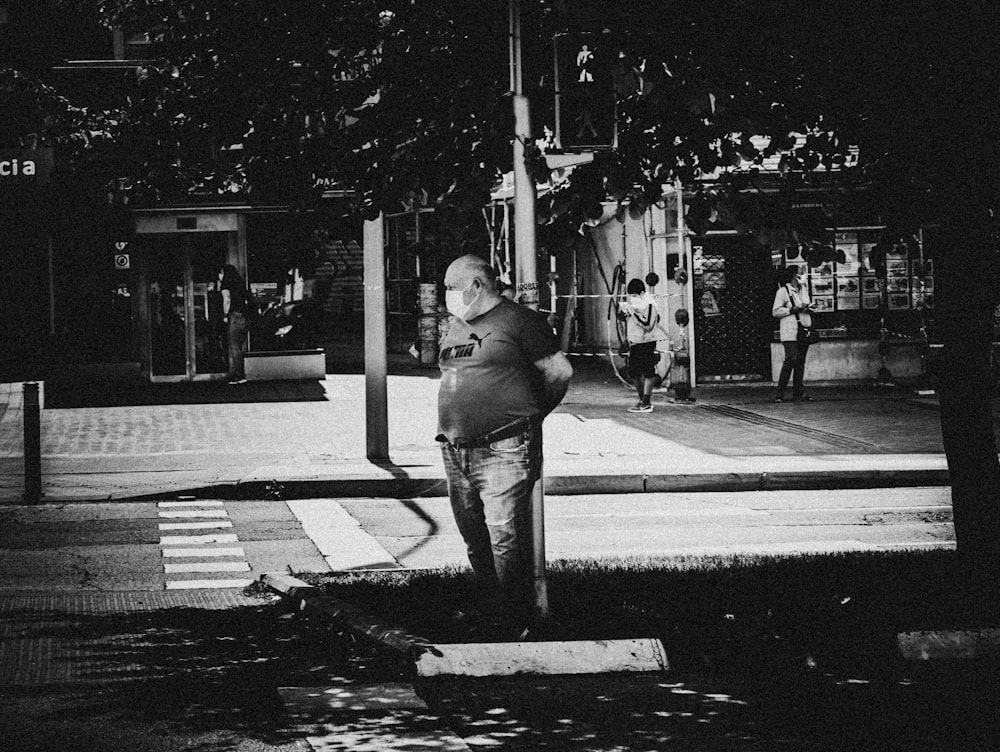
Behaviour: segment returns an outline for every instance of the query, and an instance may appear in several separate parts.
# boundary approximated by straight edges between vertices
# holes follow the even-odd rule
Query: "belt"
[[[493,431],[478,437],[459,437],[453,440],[449,440],[441,434],[436,438],[458,449],[475,448],[487,448],[494,442],[513,437],[529,431],[536,425],[536,421],[529,417],[521,417]]]

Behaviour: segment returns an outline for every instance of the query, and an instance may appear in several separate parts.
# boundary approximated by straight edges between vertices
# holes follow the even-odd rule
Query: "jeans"
[[[783,341],[784,351],[784,358],[778,381],[778,395],[782,397],[791,375],[793,379],[792,397],[801,397],[804,392],[804,367],[809,344],[796,341]]]
[[[241,379],[245,378],[244,355],[247,346],[246,337],[248,329],[248,323],[245,315],[238,312],[231,312],[229,316],[228,333],[228,375],[230,380]]]
[[[469,560],[481,588],[488,594],[494,590],[500,597],[500,606],[510,611],[510,615],[528,615],[532,602],[532,534],[531,503],[533,487],[540,474],[542,454],[542,430],[538,427],[482,448],[458,448],[448,443],[442,443],[442,451],[453,515],[467,548]]]

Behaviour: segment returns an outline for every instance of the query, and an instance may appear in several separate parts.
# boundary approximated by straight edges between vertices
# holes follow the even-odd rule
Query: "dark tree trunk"
[[[1000,469],[991,404],[995,390],[990,364],[990,353],[993,336],[993,312],[997,297],[994,253],[974,232],[962,229],[945,233],[939,279],[940,287],[938,316],[944,348],[938,382],[943,443],[951,479],[954,522],[960,559],[971,568],[968,573],[978,586],[996,591],[996,575],[1000,573]]]

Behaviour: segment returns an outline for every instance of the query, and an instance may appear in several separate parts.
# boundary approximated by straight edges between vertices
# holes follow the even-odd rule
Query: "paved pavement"
[[[68,384],[42,383],[42,498],[46,502],[116,500],[211,490],[233,498],[344,496],[443,495],[443,475],[434,436],[437,370],[415,368],[388,378],[389,460],[371,461],[365,457],[364,376],[357,374],[330,374],[321,382],[251,383],[239,386],[199,383],[182,385]],[[934,397],[919,397],[913,389],[867,385],[816,385],[811,403],[771,403],[771,385],[739,384],[699,386],[694,404],[672,404],[666,392],[655,394],[653,414],[626,413],[634,397],[603,361],[581,360],[567,398],[545,424],[546,489],[549,494],[681,490],[716,490],[942,484],[948,482]],[[0,503],[17,503],[23,494],[22,384],[0,384]]]
[[[22,384],[0,384],[0,505],[7,573],[0,594],[0,685],[29,692],[53,686],[103,686],[126,679],[188,676],[192,654],[199,664],[272,662],[296,630],[278,626],[272,642],[232,656],[218,652],[219,635],[249,635],[248,617],[258,619],[262,631],[275,615],[234,586],[281,561],[305,569],[382,565],[425,566],[458,563],[465,557],[443,502],[444,484],[434,434],[437,375],[434,370],[413,368],[389,376],[389,460],[372,462],[365,457],[364,376],[330,373],[323,382],[136,386],[116,383],[42,383],[42,506],[23,507]],[[611,557],[632,534],[627,521],[610,535],[602,507],[620,494],[645,493],[617,516],[650,520],[660,535],[647,541],[650,552],[690,542],[690,530],[709,523],[708,551],[731,549],[735,521],[746,541],[764,551],[829,549],[833,527],[863,524],[893,545],[878,520],[851,512],[849,498],[832,509],[824,494],[773,495],[768,509],[718,495],[710,500],[659,491],[843,488],[871,486],[925,486],[919,501],[903,489],[885,499],[884,521],[903,544],[951,546],[945,471],[935,399],[899,387],[816,385],[813,402],[773,404],[769,385],[732,384],[699,387],[695,404],[672,404],[667,393],[657,393],[653,414],[628,414],[634,396],[606,365],[583,360],[563,405],[545,423],[545,456],[553,557],[567,555],[583,541]],[[790,522],[785,538],[758,538],[752,529],[780,516],[809,514],[819,514],[805,543],[800,519]],[[88,546],[121,549],[110,561],[70,545],[75,520]],[[368,535],[380,514],[401,524],[396,534]],[[229,589],[194,586],[202,578],[233,579]],[[273,748],[298,748],[299,733],[292,733]],[[884,541],[860,537],[853,548],[884,547]],[[277,498],[287,502],[234,503],[225,499]],[[196,654],[181,653],[174,643],[199,646]],[[74,739],[79,726],[69,722],[61,733]],[[337,497],[315,514],[317,497]],[[52,544],[57,529],[68,535],[66,543]],[[204,622],[203,635],[187,625]]]

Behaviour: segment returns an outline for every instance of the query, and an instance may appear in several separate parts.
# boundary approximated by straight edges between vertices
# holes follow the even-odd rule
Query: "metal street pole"
[[[513,146],[515,245],[516,291],[518,302],[537,310],[539,297],[536,256],[536,193],[535,184],[528,172],[524,157],[526,144],[532,140],[529,99],[523,94],[521,48],[520,0],[510,0],[510,58],[511,86],[515,123],[515,136]]]
[[[375,219],[365,221],[363,229],[363,247],[365,358],[366,456],[370,459],[388,459],[387,376],[387,355],[385,277],[384,228],[383,213]]]
[[[690,364],[688,370],[690,394],[693,394],[696,387],[696,340],[694,328],[694,286],[695,274],[692,245],[689,240],[684,218],[683,191],[683,186],[680,180],[675,180],[675,187],[677,194],[677,219],[679,251],[683,256],[688,273],[688,280],[685,286],[685,304],[688,310],[689,319],[687,327],[687,344]]]
[[[522,74],[520,0],[510,0],[509,9],[510,69],[510,86],[512,94],[515,124],[515,136],[513,146],[515,247],[516,299],[525,306],[537,310],[539,301],[536,255],[536,193],[534,180],[528,172],[524,157],[526,143],[531,143],[530,103],[523,93]],[[536,614],[543,619],[549,616],[546,572],[544,520],[544,472],[540,467],[539,478],[535,484],[532,495],[533,576]]]
[[[24,454],[24,494],[23,499],[26,504],[35,504],[40,502],[42,494],[41,475],[40,422],[40,408],[39,387],[38,383],[31,382],[22,384],[23,393],[22,402]]]

